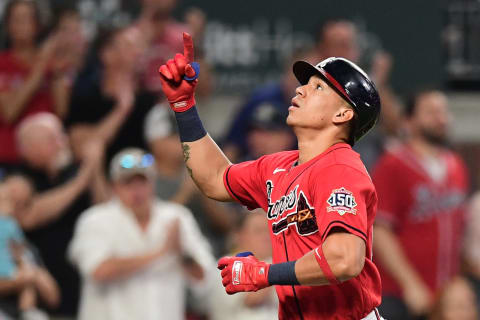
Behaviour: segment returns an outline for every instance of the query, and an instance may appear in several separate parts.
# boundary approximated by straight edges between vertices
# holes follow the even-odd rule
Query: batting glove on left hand
[[[196,86],[198,82],[197,76],[198,78],[200,68],[198,62],[193,62],[194,56],[193,41],[190,35],[186,33],[183,33],[184,47],[184,54],[177,53],[174,58],[169,60],[159,68],[160,78],[162,89],[173,111],[178,112],[184,112],[190,109],[196,104],[194,94]]]
[[[270,286],[268,279],[268,273],[270,264],[259,260],[250,253],[247,257],[243,253],[233,257],[224,257],[219,260],[217,268],[221,270],[222,282],[228,294],[233,294],[239,292],[244,292],[257,291],[266,287]]]

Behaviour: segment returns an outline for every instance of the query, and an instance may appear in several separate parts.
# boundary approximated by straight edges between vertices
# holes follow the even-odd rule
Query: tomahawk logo
[[[357,205],[353,193],[343,187],[332,190],[330,196],[327,201],[329,205],[327,208],[327,212],[337,211],[342,217],[346,213],[350,213],[354,215],[357,213],[355,208]]]
[[[301,190],[300,192],[296,211],[289,214],[284,218],[272,224],[272,230],[274,234],[278,234],[286,230],[291,226],[296,226],[297,234],[304,236],[310,235],[318,231],[318,226],[316,221],[315,210],[309,203],[304,193]]]

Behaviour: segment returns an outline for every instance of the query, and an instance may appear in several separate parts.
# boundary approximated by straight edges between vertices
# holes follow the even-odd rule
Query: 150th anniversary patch
[[[328,205],[327,212],[337,211],[342,217],[346,213],[354,214],[355,216],[357,210],[355,208],[357,205],[353,193],[343,187],[333,190],[329,197],[327,201]]]

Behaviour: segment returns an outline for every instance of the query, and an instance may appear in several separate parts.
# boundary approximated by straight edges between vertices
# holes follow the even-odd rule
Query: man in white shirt
[[[110,167],[110,174],[115,195],[114,199],[106,203],[93,206],[82,214],[76,226],[74,237],[69,248],[69,259],[78,267],[83,278],[83,284],[79,314],[79,320],[166,319],[185,319],[185,287],[190,279],[194,290],[200,290],[207,285],[207,270],[214,268],[214,262],[209,245],[198,229],[197,225],[188,209],[177,204],[161,201],[154,198],[154,174],[153,157],[139,149],[125,149],[113,158]]]

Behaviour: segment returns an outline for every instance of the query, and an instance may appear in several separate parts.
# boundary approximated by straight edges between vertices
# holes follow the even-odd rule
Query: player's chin
[[[290,111],[289,114],[286,119],[286,124],[290,126],[294,126],[297,121],[296,122],[295,117]]]

